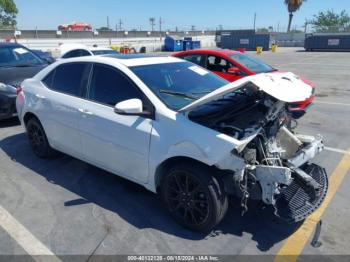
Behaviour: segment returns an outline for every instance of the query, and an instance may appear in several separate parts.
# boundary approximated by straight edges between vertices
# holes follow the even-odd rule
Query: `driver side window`
[[[95,64],[88,94],[88,98],[93,101],[114,107],[118,103],[125,100],[137,98],[143,100],[143,95],[141,91],[135,86],[127,76],[120,72],[116,69],[103,65]]]

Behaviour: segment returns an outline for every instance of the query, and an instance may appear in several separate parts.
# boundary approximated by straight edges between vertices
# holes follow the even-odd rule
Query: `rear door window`
[[[211,71],[226,73],[227,73],[228,69],[233,66],[230,62],[223,58],[218,56],[210,55],[207,59],[207,69]]]
[[[181,58],[190,62],[194,63],[203,67],[205,67],[205,55],[197,54],[193,54],[189,55],[186,55],[181,57]]]
[[[49,88],[55,91],[79,97],[83,96],[83,90],[86,88],[89,72],[91,68],[91,64],[87,63],[71,63],[69,64],[64,64],[59,66],[45,77],[43,81]]]

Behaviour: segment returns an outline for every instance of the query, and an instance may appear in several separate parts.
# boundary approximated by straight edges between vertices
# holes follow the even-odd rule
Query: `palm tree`
[[[284,2],[288,9],[289,15],[289,19],[287,32],[290,32],[290,30],[292,22],[293,17],[293,13],[300,9],[301,5],[307,0],[284,0]]]

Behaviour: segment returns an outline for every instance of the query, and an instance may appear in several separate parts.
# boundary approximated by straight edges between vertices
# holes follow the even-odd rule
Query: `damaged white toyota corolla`
[[[18,115],[27,132],[30,144],[37,155],[43,158],[50,156],[54,149],[68,154],[143,185],[151,191],[160,193],[169,212],[181,224],[194,230],[208,231],[222,220],[228,207],[228,194],[241,198],[243,211],[247,210],[247,199],[259,200],[274,207],[275,215],[291,222],[300,221],[309,215],[322,203],[327,191],[328,180],[324,169],[310,162],[324,147],[321,137],[300,135],[295,132],[296,121],[292,119],[288,110],[288,104],[306,99],[312,95],[311,87],[305,84],[292,73],[255,75],[230,83],[191,63],[168,57],[130,56],[86,57],[64,60],[49,66],[33,78],[25,80],[17,98]]]

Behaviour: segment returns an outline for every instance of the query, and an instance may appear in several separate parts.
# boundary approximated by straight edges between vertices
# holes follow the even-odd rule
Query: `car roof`
[[[81,50],[79,49],[85,50],[91,53],[93,51],[97,51],[114,50],[108,47],[99,47],[97,46],[93,47],[89,47],[83,44],[77,43],[66,43],[61,45],[60,44],[59,50],[60,48],[60,57],[64,56],[66,54],[71,51],[76,50]]]
[[[107,54],[109,55],[93,56],[88,56],[72,58],[69,58],[61,60],[60,64],[68,63],[73,62],[101,62],[110,64],[117,63],[129,67],[146,65],[159,64],[164,64],[168,63],[185,62],[182,59],[174,57],[161,55],[139,54]]]
[[[179,62],[183,62],[183,60],[178,58],[167,56],[158,55],[140,54],[115,54],[111,55],[101,56],[101,58],[114,59],[118,62],[128,67],[147,65],[157,64],[174,63]]]
[[[150,54],[108,54],[106,55],[102,55],[105,57],[109,57],[119,59],[125,60],[128,59],[135,59],[148,58],[165,57],[169,57],[168,55]]]
[[[232,54],[239,53],[240,53],[239,51],[227,49],[194,49],[196,50],[182,51],[174,54],[174,56],[180,55],[193,54],[208,54],[219,55],[224,55],[228,56]]]
[[[64,43],[59,46],[59,48],[61,55],[59,56],[63,56],[69,52],[74,50],[81,49],[89,51],[88,47],[86,45],[78,43]]]
[[[79,62],[97,63],[101,63],[113,66],[118,67],[118,65],[122,65],[126,67],[131,67],[147,65],[151,65],[173,63],[187,63],[184,60],[176,57],[168,56],[155,55],[139,54],[129,54],[121,55],[116,54],[116,55],[89,56],[78,57],[63,59],[57,61],[44,69],[35,76],[36,79],[41,79],[49,72],[53,69],[61,65]]]
[[[114,50],[112,48],[108,47],[90,47],[92,48],[87,48],[91,51],[99,51],[110,50]]]

